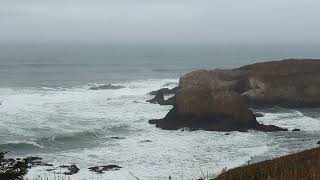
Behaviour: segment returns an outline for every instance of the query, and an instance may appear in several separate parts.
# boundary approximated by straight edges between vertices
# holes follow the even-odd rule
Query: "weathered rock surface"
[[[232,130],[244,131],[251,129],[266,131],[279,131],[288,130],[271,125],[267,126],[258,123],[255,116],[249,107],[271,106],[298,107],[309,107],[320,106],[320,78],[315,78],[320,76],[320,60],[284,60],[253,64],[235,69],[198,70],[187,74],[180,78],[179,87],[176,93],[174,108],[169,112],[165,118],[158,120],[150,120],[149,122],[163,129],[177,129],[181,128],[200,129],[214,131],[234,131]],[[157,99],[163,99],[160,94]]]
[[[177,130],[181,128],[189,128],[189,130],[201,130],[199,129],[210,131],[246,131],[252,129],[262,131],[286,131],[288,130],[276,126],[259,124],[255,119],[254,115],[251,114],[252,117],[248,119],[235,119],[232,115],[223,113],[207,113],[199,115],[194,114],[190,113],[178,113],[175,106],[174,108],[170,110],[168,114],[162,119],[157,119],[149,120],[149,124],[154,124],[158,127],[162,129],[169,130]],[[250,115],[250,113],[247,114]]]
[[[320,78],[315,78],[320,76],[320,60],[284,60],[282,61],[276,61],[252,64],[240,68],[223,70],[219,69],[215,70],[201,70],[192,72],[185,75],[180,79],[180,86],[182,89],[189,88],[207,88],[214,92],[223,91],[233,91],[249,99],[250,106],[272,106],[295,107],[311,107],[320,106]]]

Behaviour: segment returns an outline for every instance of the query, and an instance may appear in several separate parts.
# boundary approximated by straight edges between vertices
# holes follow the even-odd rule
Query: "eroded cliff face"
[[[320,60],[284,60],[253,64],[235,69],[198,70],[186,74],[180,78],[179,89],[176,94],[174,108],[169,112],[165,118],[158,120],[152,120],[149,122],[163,129],[177,129],[185,127],[193,129],[200,129],[218,131],[228,131],[237,130],[241,131],[251,129],[266,131],[276,131],[287,130],[271,125],[267,126],[258,123],[253,113],[249,108],[253,106],[286,106],[290,107],[311,106],[320,106]]]
[[[295,107],[316,106],[320,106],[320,60],[284,60],[282,61],[277,61],[253,64],[236,69],[226,70],[200,70],[189,73],[181,77],[180,82],[181,89],[208,89],[214,93],[227,92],[235,92],[247,98],[251,106],[280,106]]]
[[[246,99],[236,93],[232,92],[223,92],[225,91],[216,92],[209,89],[203,89],[189,88],[187,89],[182,89],[176,96],[176,112],[180,114],[192,114],[198,117],[205,115],[217,115],[221,114],[223,115],[227,115],[231,117],[228,121],[232,122],[236,122],[240,124],[246,124],[248,123],[253,124],[256,122],[254,117],[249,109]]]

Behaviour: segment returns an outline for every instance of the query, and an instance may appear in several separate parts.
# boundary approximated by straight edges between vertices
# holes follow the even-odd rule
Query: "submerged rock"
[[[317,144],[320,145],[320,141],[318,141]]]
[[[144,141],[139,141],[142,143],[153,142],[150,140],[142,140]]]
[[[77,174],[80,170],[76,165],[72,165],[66,166],[68,165],[63,165],[59,167],[64,168],[65,168],[69,171],[65,172],[62,173],[65,175],[70,175]]]
[[[101,90],[112,89],[116,90],[114,89],[119,89],[126,88],[124,86],[120,86],[109,84],[105,85],[103,85],[95,87],[92,87],[88,89],[91,90]]]
[[[294,132],[300,131],[302,130],[296,128],[296,129],[291,130]]]
[[[109,138],[116,139],[126,139],[124,137],[120,137],[114,136],[115,137],[111,137]]]
[[[102,174],[106,171],[116,171],[121,169],[122,167],[115,165],[108,165],[104,166],[96,166],[88,168],[90,171],[95,172],[101,174]]]

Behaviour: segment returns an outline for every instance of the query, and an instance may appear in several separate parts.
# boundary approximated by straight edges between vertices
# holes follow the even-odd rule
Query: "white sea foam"
[[[268,124],[272,124],[292,130],[298,128],[302,130],[303,131],[319,131],[320,129],[320,123],[319,119],[317,119],[310,117],[306,116],[299,111],[297,110],[286,110],[286,112],[280,112],[266,113],[265,112],[264,117],[257,119],[263,123]]]
[[[225,167],[230,168],[244,164],[253,157],[265,155],[275,155],[271,152],[287,152],[287,146],[279,147],[279,143],[285,142],[284,133],[268,133],[252,131],[246,133],[240,132],[232,132],[229,136],[222,132],[191,131],[166,131],[159,129],[148,123],[148,119],[162,118],[172,106],[162,106],[146,103],[147,99],[152,98],[148,92],[162,88],[164,84],[179,82],[175,79],[165,79],[163,80],[155,80],[137,81],[114,84],[124,86],[124,88],[115,90],[111,89],[94,91],[87,89],[91,85],[66,89],[61,88],[19,89],[0,89],[0,99],[4,101],[0,108],[0,128],[1,144],[11,143],[19,139],[21,143],[28,141],[39,147],[39,151],[25,151],[23,155],[31,155],[44,157],[44,161],[55,164],[54,166],[76,164],[82,170],[71,179],[135,179],[130,173],[142,179],[156,179],[171,176],[175,178],[194,179],[198,178],[202,173],[212,175],[219,173]],[[299,112],[293,110],[289,112],[270,113],[266,112],[264,117],[258,120],[264,123],[273,124],[291,129],[298,128],[307,132],[320,132],[319,120],[305,116]],[[98,175],[88,171],[89,166],[115,164],[123,167],[121,170]],[[42,175],[54,179],[55,175],[44,170],[49,167],[40,167],[31,170],[27,177],[31,179],[38,175]],[[120,137],[118,140],[110,137]],[[143,142],[148,139],[152,142]],[[170,84],[171,89],[175,84]]]

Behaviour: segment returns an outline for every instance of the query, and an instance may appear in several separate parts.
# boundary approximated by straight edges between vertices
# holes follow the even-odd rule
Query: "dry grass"
[[[258,163],[242,167],[235,168],[221,174],[215,179],[220,180],[320,180],[320,148],[316,148],[308,150],[302,152],[270,160],[265,161]]]

